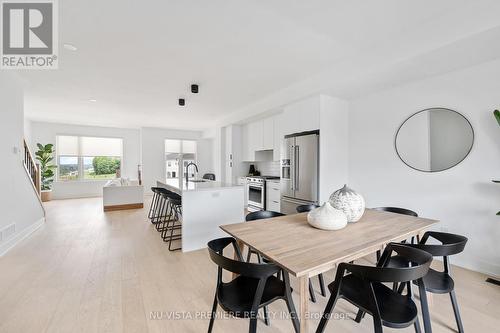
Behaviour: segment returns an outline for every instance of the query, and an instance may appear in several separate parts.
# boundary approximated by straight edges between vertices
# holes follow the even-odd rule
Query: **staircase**
[[[23,141],[23,165],[25,170],[31,181],[31,183],[38,199],[39,199],[41,205],[44,211],[45,216],[45,209],[43,208],[43,204],[41,198],[41,172],[39,164],[35,162],[35,160],[27,144],[25,138]]]

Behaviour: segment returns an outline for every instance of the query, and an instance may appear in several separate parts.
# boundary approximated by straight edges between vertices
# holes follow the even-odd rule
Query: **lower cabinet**
[[[277,181],[266,181],[266,210],[280,212],[280,201],[281,197],[280,192],[280,184],[279,180]]]

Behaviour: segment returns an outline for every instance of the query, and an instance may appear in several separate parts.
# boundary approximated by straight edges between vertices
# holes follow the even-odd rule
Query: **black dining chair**
[[[257,220],[283,216],[286,214],[278,213],[280,212],[261,210],[263,211],[258,211],[252,212],[246,215],[245,220],[246,222]],[[262,263],[263,262],[261,255],[253,249],[249,248],[248,251],[247,258],[247,262],[250,262],[252,254],[255,254],[257,257],[258,263]],[[267,263],[267,259],[263,260]]]
[[[313,204],[306,204],[304,205],[300,205],[296,207],[296,209],[297,213],[301,213],[308,212],[314,209],[319,207],[319,205]]]
[[[373,210],[389,212],[397,214],[406,215],[415,217],[419,217],[417,213],[411,210],[405,208],[393,207],[377,207],[372,209],[375,209]],[[376,254],[377,262],[380,258],[380,251],[377,251]],[[411,243],[414,243],[414,237],[411,237]]]
[[[300,205],[296,207],[297,214],[298,213],[303,213],[308,212],[314,209],[319,207],[319,205],[313,204],[306,204],[304,205]],[[326,298],[326,291],[323,274],[319,274],[318,277],[320,287],[321,295]],[[311,282],[309,282],[309,291],[313,302],[316,302],[316,300],[313,287]]]
[[[386,247],[377,267],[357,265],[357,264],[342,263],[338,266],[335,281],[328,286],[331,292],[330,298],[327,304],[316,333],[323,333],[338,299],[344,299],[364,312],[368,313],[373,316],[374,333],[383,333],[383,326],[394,328],[405,328],[413,325],[417,333],[421,333],[418,317],[418,312],[410,286],[408,295],[402,295],[387,287],[384,283],[390,282],[406,283],[409,287],[412,281],[417,281],[418,284],[423,286],[423,278],[427,273],[432,260],[432,255],[424,251],[399,243],[390,243]],[[412,267],[394,268],[385,267],[393,251],[413,263]],[[421,297],[426,298],[425,293]]]
[[[215,174],[211,173],[207,173],[203,175],[202,179],[204,179],[214,181],[216,180],[216,178]]]
[[[268,315],[266,309],[267,306],[277,300],[281,299],[285,301],[290,314],[295,332],[299,332],[299,322],[291,294],[292,290],[290,284],[289,275],[279,267],[273,264],[260,264],[244,262],[242,256],[234,238],[228,237],[213,240],[208,243],[208,249],[211,260],[218,266],[217,283],[208,331],[208,333],[212,332],[218,304],[225,311],[234,316],[240,318],[250,318],[249,332],[253,333],[257,331],[257,317],[259,309],[264,308],[266,318]],[[239,260],[235,260],[225,257],[223,253],[224,249],[231,244]],[[223,270],[239,275],[228,283],[223,281]],[[281,271],[283,281],[273,275]]]
[[[463,333],[464,330],[455,293],[455,284],[453,279],[450,274],[449,256],[458,254],[463,251],[468,240],[466,237],[460,235],[440,232],[429,231],[424,233],[423,237],[418,244],[409,244],[409,246],[425,251],[436,257],[443,257],[443,271],[438,271],[431,268],[423,280],[425,288],[421,290],[421,293],[426,291],[431,293],[442,294],[449,293],[459,333]],[[407,259],[396,255],[390,258],[389,267],[408,267],[409,263]],[[429,315],[424,313],[424,326],[428,333],[431,328],[431,321]],[[406,286],[402,284],[398,287],[398,292],[402,293]],[[430,238],[441,244],[426,244]]]

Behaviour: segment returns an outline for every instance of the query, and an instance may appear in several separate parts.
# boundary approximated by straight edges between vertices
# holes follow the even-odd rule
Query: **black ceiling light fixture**
[[[198,84],[191,84],[191,92],[195,94],[197,94],[199,92],[199,88]]]
[[[183,98],[179,98],[178,101],[179,106],[185,106],[185,99]]]

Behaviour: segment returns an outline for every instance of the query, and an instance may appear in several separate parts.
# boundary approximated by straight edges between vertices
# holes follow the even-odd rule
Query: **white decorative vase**
[[[363,197],[359,194],[345,185],[344,187],[334,192],[330,197],[330,202],[333,208],[342,210],[345,214],[347,218],[348,222],[355,222],[359,220],[362,216],[365,210],[365,202]]]
[[[307,220],[310,225],[316,228],[326,230],[338,230],[344,228],[347,224],[347,218],[343,211],[336,209],[331,206],[329,202],[325,202],[322,206],[315,209],[309,212],[307,216]]]

